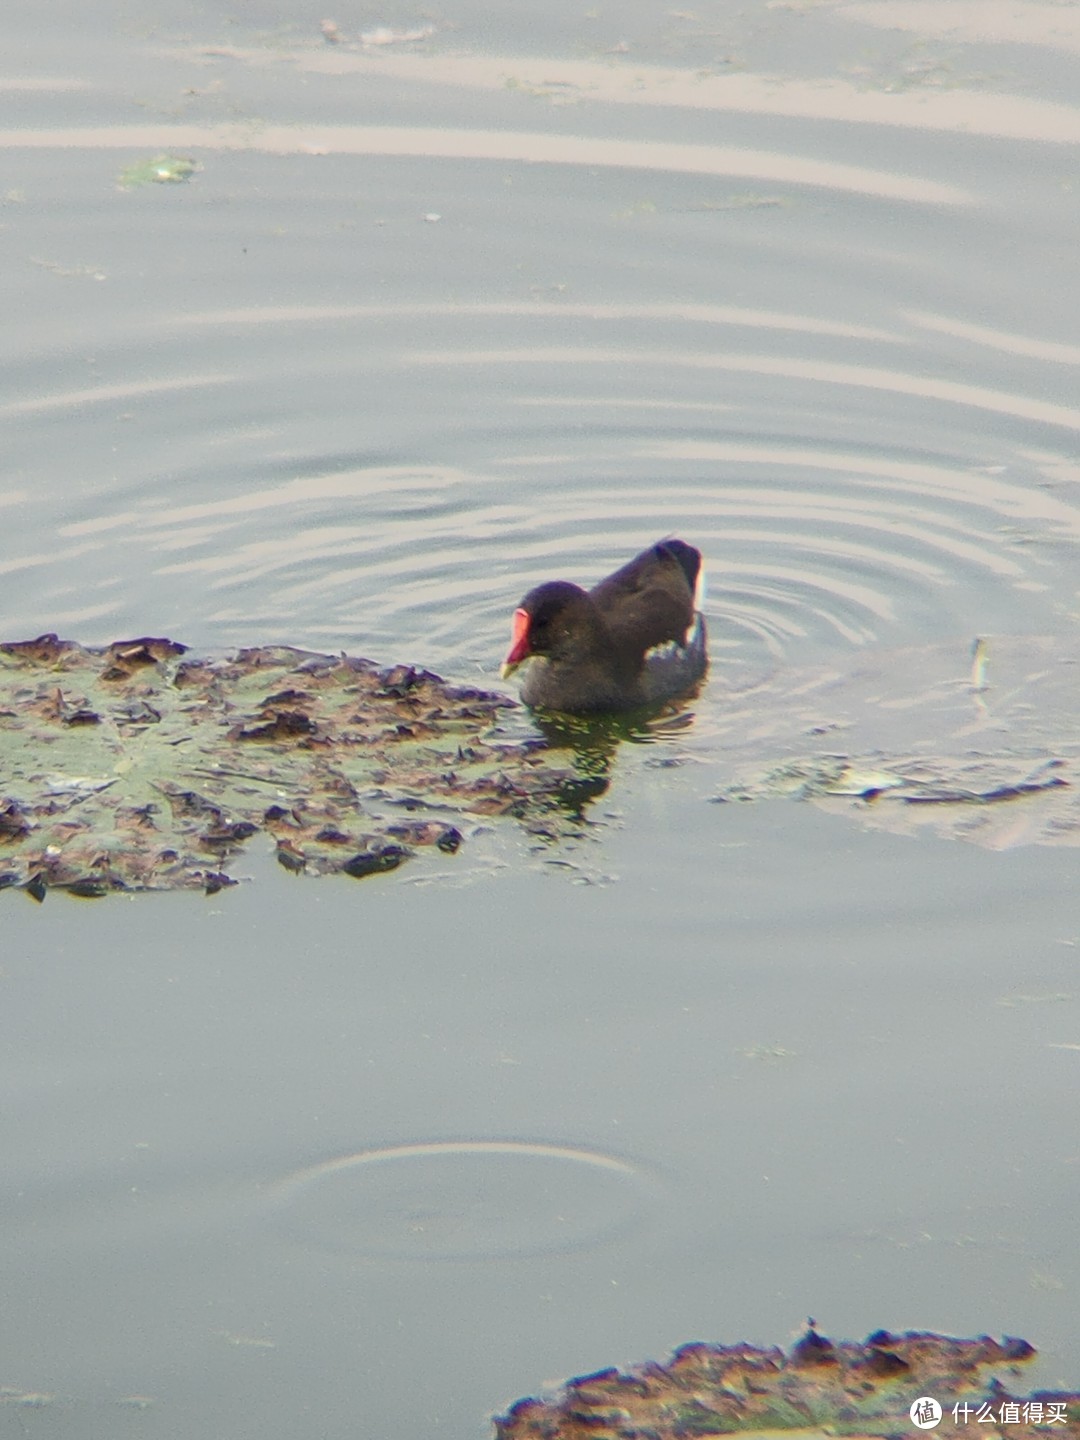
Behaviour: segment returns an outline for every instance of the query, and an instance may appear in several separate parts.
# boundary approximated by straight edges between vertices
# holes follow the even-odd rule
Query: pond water
[[[204,651],[275,642],[427,665],[452,678],[496,687],[513,605],[539,579],[596,580],[661,534],[679,533],[707,555],[713,671],[688,727],[622,750],[578,840],[540,847],[524,831],[478,827],[460,852],[368,881],[294,879],[256,848],[235,868],[252,881],[215,898],[164,894],[90,904],[4,895],[0,1436],[484,1436],[491,1411],[564,1375],[663,1354],[690,1338],[780,1343],[812,1313],[827,1332],[858,1337],[879,1326],[1022,1334],[1041,1350],[1041,1381],[1077,1384],[1080,1344],[1075,1325],[1080,913],[1073,848],[1023,842],[1074,835],[1019,798],[978,845],[882,832],[868,809],[828,814],[790,799],[713,805],[740,765],[812,748],[801,683],[856,700],[859,755],[906,756],[947,733],[921,703],[929,685],[952,686],[948,743],[1037,764],[1076,753],[1074,689],[1034,681],[1076,671],[1080,564],[1077,9],[1069,4],[775,0],[689,9],[368,5],[303,15],[274,3],[106,0],[89,10],[8,0],[4,15],[0,289],[6,346],[0,503],[0,637],[170,635]],[[197,162],[188,178],[140,185],[131,167],[162,155]],[[974,637],[988,637],[990,690],[968,694]],[[999,706],[994,656],[1031,663]]]

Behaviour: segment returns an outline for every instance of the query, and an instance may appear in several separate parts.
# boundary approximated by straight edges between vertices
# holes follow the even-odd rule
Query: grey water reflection
[[[236,893],[35,906],[5,893],[1,1070],[8,1107],[2,1174],[0,1430],[17,1436],[486,1434],[486,1414],[555,1377],[662,1353],[691,1337],[779,1342],[811,1313],[836,1334],[912,1326],[1024,1334],[1043,1350],[1046,1381],[1075,1385],[1075,951],[1079,930],[1069,850],[1041,846],[1060,819],[1036,796],[978,812],[999,853],[875,830],[890,812],[849,798],[843,819],[753,788],[762,771],[813,749],[875,766],[928,759],[933,741],[1072,774],[1079,526],[1076,17],[1068,5],[771,2],[702,12],[477,6],[334,17],[334,32],[272,0],[236,9],[181,0],[54,9],[11,0],[0,23],[11,59],[0,85],[0,293],[7,358],[0,396],[0,636],[169,634],[200,649],[278,642],[431,666],[455,680],[493,685],[517,598],[545,578],[592,583],[662,534],[681,533],[708,557],[711,681],[666,729],[565,736],[581,779],[570,836],[475,825],[459,854],[356,885],[290,878],[254,849]],[[127,166],[166,151],[199,163],[187,183],[120,187]],[[990,690],[971,694],[970,645],[987,636]]]

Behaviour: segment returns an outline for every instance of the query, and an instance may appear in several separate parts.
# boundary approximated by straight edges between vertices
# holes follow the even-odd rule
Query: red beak
[[[501,668],[501,676],[506,679],[531,653],[529,641],[530,616],[524,608],[519,608],[513,613],[511,647]]]

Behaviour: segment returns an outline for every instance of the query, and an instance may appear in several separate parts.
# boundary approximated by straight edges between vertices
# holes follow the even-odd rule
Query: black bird
[[[705,620],[697,608],[701,552],[677,538],[656,543],[588,591],[566,581],[549,581],[529,591],[513,614],[511,647],[501,670],[505,678],[527,662],[520,694],[526,705],[575,714],[609,713],[639,709],[683,694],[699,683],[707,668]]]

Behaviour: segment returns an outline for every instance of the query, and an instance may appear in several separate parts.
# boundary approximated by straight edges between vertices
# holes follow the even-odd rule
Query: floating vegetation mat
[[[448,684],[431,672],[404,666],[384,670],[368,660],[275,647],[252,648],[215,660],[184,659],[186,647],[167,639],[146,637],[91,650],[50,635],[0,646],[0,887],[21,886],[39,901],[51,887],[89,898],[117,890],[200,888],[213,892],[231,883],[228,862],[256,834],[271,836],[280,863],[290,871],[340,872],[357,878],[395,868],[421,846],[452,854],[462,842],[462,824],[471,818],[508,816],[552,834],[598,786],[552,766],[541,742],[515,737],[500,721],[517,706],[500,695]]]
[[[1023,1339],[959,1339],[916,1331],[898,1335],[879,1330],[862,1343],[830,1341],[812,1328],[789,1351],[696,1343],[681,1347],[667,1364],[647,1363],[625,1372],[613,1369],[570,1380],[553,1399],[524,1399],[494,1421],[497,1440],[673,1440],[730,1435],[893,1437],[919,1434],[974,1437],[982,1435],[1028,1440],[1037,1433],[1075,1440],[1080,1434],[1080,1396],[1069,1393],[1012,1394],[1008,1384],[1035,1352]]]
[[[867,827],[961,839],[993,849],[1028,843],[1080,845],[1080,737],[1080,652],[1051,638],[1003,637],[978,645],[969,671],[954,645],[861,655],[851,669],[781,670],[741,690],[731,684],[731,666],[719,670],[696,713],[667,707],[659,715],[581,720],[526,713],[505,695],[449,684],[427,670],[281,647],[258,647],[210,660],[191,659],[176,641],[146,637],[94,650],[48,636],[0,646],[0,887],[21,887],[39,901],[51,887],[90,897],[116,890],[219,888],[230,883],[229,862],[257,835],[268,839],[287,870],[361,877],[393,869],[420,849],[452,855],[477,826],[508,816],[535,847],[597,833],[583,822],[588,804],[606,792],[615,763],[709,767],[712,800],[723,803],[795,798],[855,819]]]

